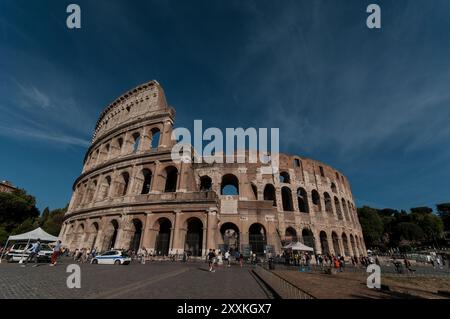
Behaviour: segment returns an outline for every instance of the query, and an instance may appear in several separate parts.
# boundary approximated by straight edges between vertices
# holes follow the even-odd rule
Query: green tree
[[[0,225],[8,232],[10,232],[28,219],[31,218],[31,219],[39,217],[39,210],[35,207],[36,202],[34,197],[27,194],[25,190],[20,189],[14,191],[11,193],[0,193]]]
[[[31,231],[39,227],[39,219],[37,218],[30,217],[24,221],[13,230],[12,233],[13,235],[20,234]]]
[[[396,226],[395,239],[399,242],[403,240],[414,241],[419,241],[424,239],[424,233],[421,228],[417,225],[413,223],[409,222],[401,222]]]
[[[9,235],[7,231],[2,227],[0,225],[0,247],[1,247],[5,244],[7,240]]]
[[[42,228],[51,235],[58,236],[62,225],[64,216],[67,211],[67,205],[65,208],[52,210],[53,211],[49,212],[48,216],[45,221],[42,225]]]
[[[424,215],[431,214],[433,212],[432,208],[424,206],[425,207],[418,207],[412,208],[410,209],[412,214],[417,214]]]
[[[379,244],[381,240],[383,233],[384,228],[382,220],[379,214],[377,209],[371,208],[367,206],[362,207],[357,210],[361,226],[363,231],[363,235],[367,246],[371,247],[371,246]]]
[[[438,214],[443,222],[445,231],[450,231],[450,203],[440,203],[442,204],[437,204],[437,208]]]
[[[413,219],[416,225],[418,225],[422,230],[424,234],[425,239],[433,241],[439,239],[443,236],[444,225],[440,217],[432,214],[426,214],[426,215],[419,213],[413,213]]]

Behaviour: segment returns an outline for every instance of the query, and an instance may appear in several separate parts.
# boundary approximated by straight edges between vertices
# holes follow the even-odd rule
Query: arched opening
[[[133,139],[133,144],[134,142],[133,149],[133,153],[137,153],[139,149],[141,138],[139,133],[135,133],[132,135]]]
[[[115,248],[118,233],[119,225],[117,221],[116,220],[112,220],[110,224],[111,224],[112,228],[112,232],[109,243],[107,249],[114,249],[114,246]]]
[[[95,191],[97,187],[97,182],[95,179],[90,185],[88,190],[86,203],[90,203],[93,202]]]
[[[304,228],[302,231],[302,236],[303,242],[306,246],[314,248],[314,251],[316,251],[314,236],[311,230],[307,228]]]
[[[350,219],[349,214],[347,207],[346,202],[343,197],[341,200],[342,204],[342,208],[345,216],[345,218],[349,223]]]
[[[123,172],[119,178],[119,181],[117,185],[117,196],[124,196],[127,194],[129,183],[129,173],[127,172]]]
[[[354,224],[356,224],[354,217],[354,213],[353,206],[350,201],[347,201],[347,205],[349,213],[350,219],[350,221]]]
[[[123,145],[123,138],[118,138],[117,143],[117,156],[119,156],[121,154]]]
[[[334,198],[336,213],[338,217],[339,220],[343,220],[343,218],[342,211],[339,199],[335,196]]]
[[[111,178],[110,176],[106,176],[103,180],[103,181],[100,188],[100,192],[99,199],[102,200],[106,199],[108,197],[111,185]]]
[[[93,222],[90,228],[91,237],[90,242],[90,248],[92,251],[95,247],[95,245],[97,238],[99,227],[98,223],[97,222]]]
[[[227,174],[222,177],[221,186],[221,195],[239,195],[239,181],[237,177],[235,175],[231,174]]]
[[[360,243],[359,239],[357,235],[355,235],[355,239],[356,249],[359,254],[362,255],[363,253],[361,249]]]
[[[151,186],[152,176],[152,172],[148,169],[144,169],[142,170],[143,180],[144,178],[142,187],[141,194],[147,194],[150,192]]]
[[[324,194],[325,210],[327,213],[332,214],[333,214],[332,201],[331,197],[326,191]]]
[[[282,187],[281,191],[282,195],[282,199],[283,209],[285,211],[293,211],[293,207],[291,191],[290,188],[285,186],[286,187]]]
[[[350,234],[350,241],[353,253],[354,258],[356,256],[358,256],[357,251],[357,249],[355,245],[355,241],[353,236],[354,235]]]
[[[160,131],[158,129],[154,129],[150,132],[152,132],[151,143],[151,148],[153,149],[157,149],[159,147],[160,137]]]
[[[336,256],[339,255],[341,255],[340,247],[339,243],[339,239],[338,235],[334,232],[332,232],[332,239],[334,252]]]
[[[178,171],[176,167],[172,166],[170,166],[165,169],[166,175],[165,190],[163,191],[168,192],[176,192],[178,175]]]
[[[311,194],[312,198],[312,202],[314,207],[315,212],[320,212],[321,210],[320,196],[317,190],[312,190]]]
[[[254,196],[253,200],[254,198],[254,200],[258,200],[258,193],[257,188],[255,184],[251,183],[252,192]]]
[[[200,191],[211,191],[212,189],[212,180],[209,176],[205,175],[200,178]]]
[[[299,188],[297,191],[297,197],[299,209],[299,211],[305,213],[309,213],[308,201],[307,197],[307,193],[305,189],[303,188]]]
[[[320,234],[320,238],[321,248],[322,254],[330,254],[328,243],[327,235],[325,231],[321,231]]]
[[[277,206],[276,200],[276,196],[275,187],[271,184],[266,184],[264,190],[264,200],[269,200],[273,202],[273,206]]]
[[[203,224],[200,219],[196,218],[192,218],[187,221],[187,229],[185,245],[185,251],[189,252],[193,256],[202,256],[203,231]]]
[[[258,255],[263,255],[264,253],[265,248],[267,244],[266,231],[263,225],[259,224],[260,223],[255,223],[250,226],[249,231],[249,243],[252,249],[252,252],[257,254]]]
[[[107,161],[109,159],[110,145],[111,144],[106,144],[105,149],[104,161]]]
[[[157,255],[167,256],[169,253],[170,240],[172,224],[170,220],[166,218],[159,218],[156,223],[158,232],[156,237],[155,246],[155,250]]]
[[[345,256],[349,256],[351,255],[348,244],[348,239],[346,234],[344,233],[342,233],[342,241],[344,249],[344,252]]]
[[[285,172],[281,172],[279,176],[279,179],[280,183],[290,183],[290,178],[289,173]]]
[[[337,193],[337,188],[335,183],[333,181],[331,184],[331,189],[333,193]]]
[[[221,234],[223,239],[224,245],[223,249],[226,251],[230,250],[231,255],[234,255],[234,252],[240,250],[240,234],[239,229],[235,224],[228,222],[222,225],[220,229]]]
[[[285,241],[288,243],[294,242],[294,243],[298,241],[297,234],[296,230],[292,227],[287,227],[285,231]]]
[[[132,223],[133,223],[134,228],[134,232],[132,238],[130,242],[130,247],[129,247],[132,251],[136,253],[139,251],[140,247],[141,240],[142,234],[142,230],[143,226],[141,220],[137,219],[133,219]]]

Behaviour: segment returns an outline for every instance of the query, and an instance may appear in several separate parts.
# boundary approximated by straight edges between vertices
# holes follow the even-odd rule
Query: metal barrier
[[[263,267],[264,266],[257,265],[255,269],[253,270],[255,274],[269,286],[280,298],[285,299],[316,299],[315,297],[286,280],[275,273]]]

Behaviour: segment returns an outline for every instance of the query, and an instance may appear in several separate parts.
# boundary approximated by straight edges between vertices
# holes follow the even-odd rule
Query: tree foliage
[[[434,214],[432,209],[428,207],[419,207],[411,208],[410,212],[394,210],[389,208],[381,209],[377,209],[365,206],[358,209],[358,214],[366,243],[368,247],[378,247],[382,248],[404,246],[419,245],[423,243],[434,244],[444,236],[445,222],[445,217],[450,217],[450,204],[438,204],[438,215]]]
[[[55,236],[58,236],[62,225],[64,215],[68,207],[52,210],[46,207],[41,215],[36,205],[36,201],[34,196],[28,194],[25,190],[20,189],[10,193],[0,193],[0,246],[6,242],[8,236],[22,233],[30,231],[40,227],[44,229],[47,232]]]

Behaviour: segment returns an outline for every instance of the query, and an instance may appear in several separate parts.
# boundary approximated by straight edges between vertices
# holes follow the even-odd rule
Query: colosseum
[[[209,249],[222,249],[239,250],[245,255],[255,252],[260,255],[281,253],[284,244],[294,241],[300,241],[314,249],[316,254],[330,254],[350,256],[364,255],[365,246],[349,183],[343,174],[329,166],[311,159],[283,154],[279,154],[279,173],[267,174],[259,164],[239,163],[174,163],[171,156],[171,149],[175,142],[171,139],[176,111],[168,105],[162,87],[154,80],[125,93],[108,106],[97,121],[91,145],[87,150],[81,175],[74,182],[73,193],[60,234],[64,244],[71,249],[96,247],[99,252],[114,248],[136,251],[143,249],[152,254],[161,255],[181,254],[186,251],[193,256],[204,256]]]

